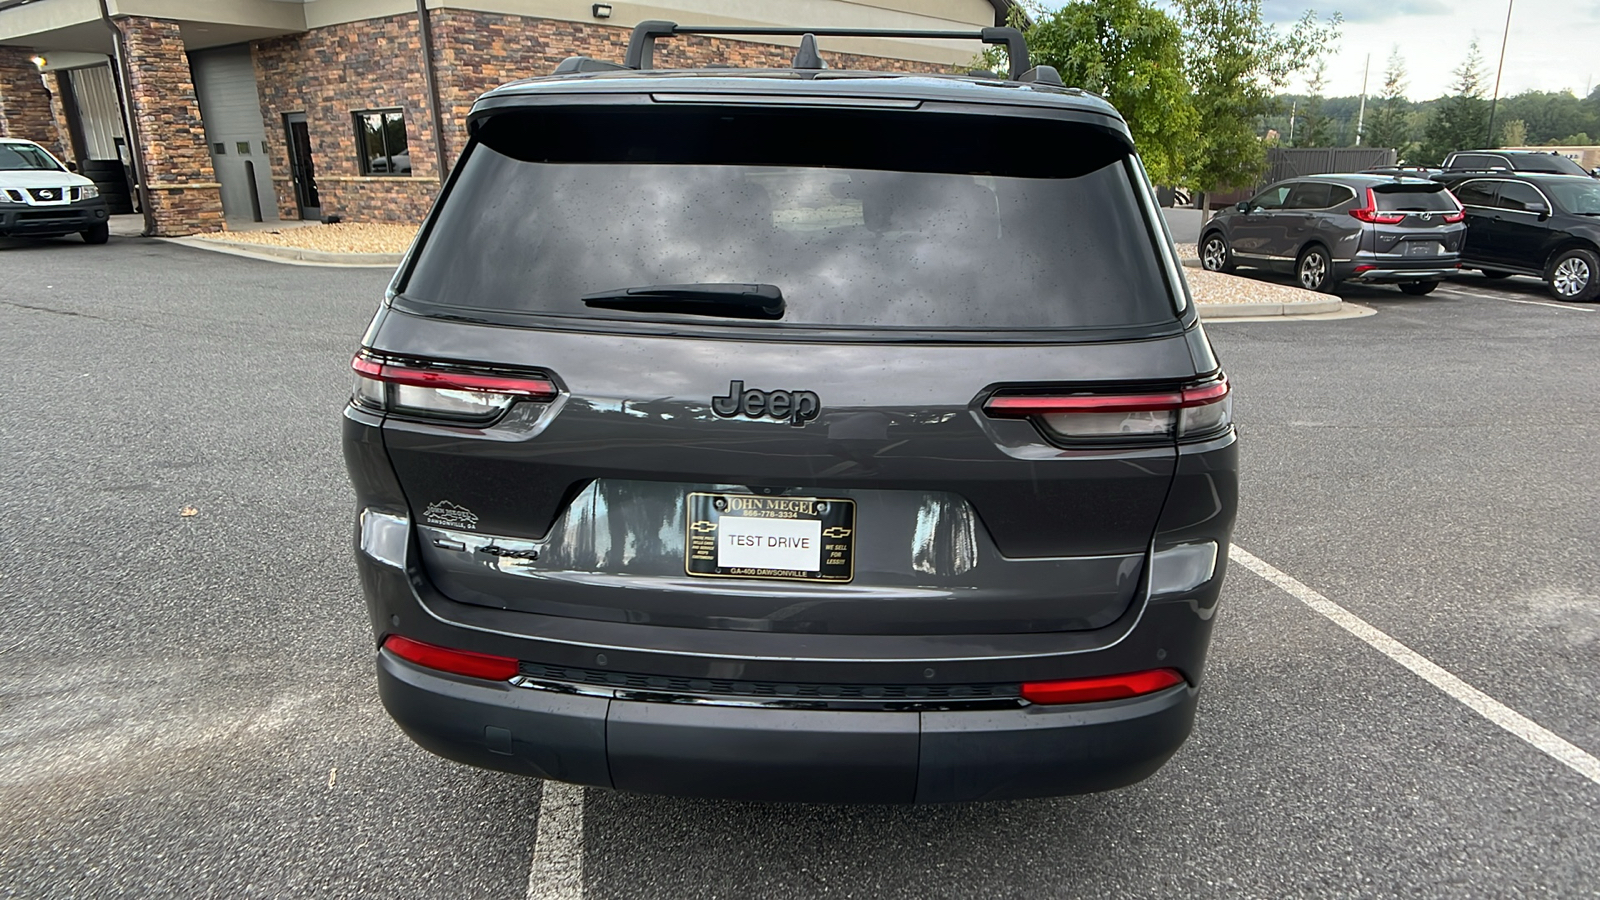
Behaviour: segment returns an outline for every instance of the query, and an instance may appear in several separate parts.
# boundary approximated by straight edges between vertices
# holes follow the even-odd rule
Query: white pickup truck
[[[53,237],[78,233],[88,244],[105,244],[109,236],[109,211],[93,181],[71,171],[40,145],[26,140],[0,138],[0,237]]]

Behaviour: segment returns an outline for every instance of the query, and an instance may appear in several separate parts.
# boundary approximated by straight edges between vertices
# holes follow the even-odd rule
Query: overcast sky
[[[1344,15],[1343,37],[1328,61],[1326,96],[1359,95],[1366,56],[1372,54],[1368,93],[1381,92],[1384,67],[1396,45],[1408,70],[1408,96],[1415,101],[1444,95],[1453,80],[1452,71],[1460,65],[1474,36],[1479,40],[1491,90],[1507,13],[1507,0],[1263,0],[1269,19],[1287,25],[1311,7],[1324,17],[1336,11]],[[1515,0],[1501,86],[1502,96],[1528,90],[1569,90],[1582,96],[1587,84],[1600,84],[1600,0]],[[1298,79],[1289,90],[1304,91],[1304,79]]]

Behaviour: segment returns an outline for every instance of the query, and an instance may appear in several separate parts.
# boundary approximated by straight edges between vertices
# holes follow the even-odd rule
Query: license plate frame
[[[734,578],[831,583],[847,583],[853,580],[856,506],[851,499],[749,494],[734,492],[690,492],[685,499],[685,573],[691,577]],[[816,569],[753,565],[723,565],[725,541],[738,534],[779,536],[780,531],[792,536],[809,537],[813,532],[819,542]],[[727,547],[734,563],[750,553],[771,553],[782,555],[786,551]],[[767,522],[789,523],[762,528]],[[739,522],[739,528],[731,527],[730,520]],[[804,523],[816,523],[814,530]]]
[[[1443,246],[1437,241],[1407,241],[1403,255],[1408,258],[1415,257],[1437,257],[1443,253]]]

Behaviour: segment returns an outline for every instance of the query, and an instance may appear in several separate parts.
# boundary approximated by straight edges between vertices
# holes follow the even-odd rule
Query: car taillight
[[[1446,196],[1448,196],[1456,207],[1456,212],[1444,215],[1444,221],[1447,223],[1459,223],[1463,221],[1465,217],[1464,208],[1458,199],[1450,192],[1446,190]]]
[[[1065,394],[996,394],[984,404],[985,413],[996,418],[1030,418],[1056,436],[1070,440],[1169,440],[1174,437],[1191,438],[1220,432],[1231,424],[1231,388],[1225,375],[1172,390],[1132,393],[1110,392],[1085,392]]]
[[[1165,668],[1121,675],[1056,681],[1023,683],[1020,695],[1028,701],[1039,704],[1061,704],[1098,702],[1131,698],[1160,691],[1183,683],[1187,680],[1175,669]]]
[[[391,634],[384,640],[383,647],[403,659],[423,667],[469,677],[495,681],[505,681],[518,674],[519,664],[516,659],[442,647]]]
[[[1350,210],[1350,215],[1364,222],[1380,224],[1398,224],[1404,221],[1406,214],[1402,212],[1384,212],[1380,213],[1377,209],[1375,192],[1371,187],[1366,190],[1367,203],[1365,207]]]
[[[482,424],[496,419],[518,400],[548,402],[558,395],[557,387],[546,375],[479,369],[446,363],[388,358],[363,350],[351,361],[355,379],[353,399],[359,406],[406,415],[450,420],[463,423]]]

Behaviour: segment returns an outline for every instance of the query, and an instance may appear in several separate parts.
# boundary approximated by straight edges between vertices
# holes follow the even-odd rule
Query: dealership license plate
[[[1411,241],[1406,244],[1404,255],[1409,257],[1422,256],[1438,256],[1442,251],[1442,245],[1435,242],[1423,242]]]
[[[696,492],[687,497],[685,569],[691,576],[757,578],[835,582],[849,582],[853,577],[855,501],[841,499]]]

